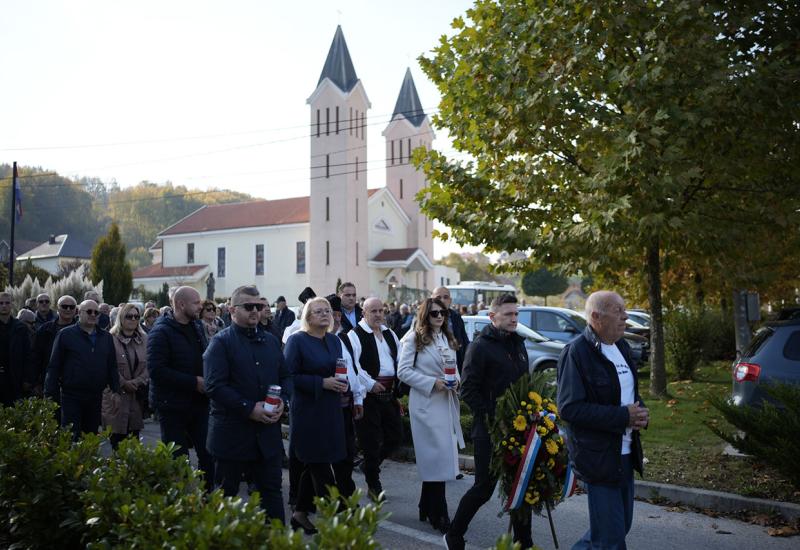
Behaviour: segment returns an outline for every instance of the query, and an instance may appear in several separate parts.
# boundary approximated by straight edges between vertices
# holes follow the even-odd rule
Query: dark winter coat
[[[108,385],[114,393],[119,391],[119,381],[113,337],[106,331],[95,329],[95,343],[77,323],[60,331],[56,336],[45,382],[45,395],[56,399],[60,394],[78,398],[99,398],[103,391]]]
[[[620,405],[621,393],[618,375],[614,364],[602,354],[600,342],[591,327],[587,326],[582,334],[567,345],[562,351],[558,364],[558,407],[561,419],[568,424],[567,442],[571,463],[579,479],[591,484],[618,484],[621,478],[622,468],[621,452],[623,435],[629,425],[628,407]],[[635,400],[644,405],[639,392],[636,365],[632,358],[630,347],[624,339],[620,339],[616,344],[633,373]],[[634,468],[642,474],[643,456],[639,431],[633,430],[632,435],[631,452]]]

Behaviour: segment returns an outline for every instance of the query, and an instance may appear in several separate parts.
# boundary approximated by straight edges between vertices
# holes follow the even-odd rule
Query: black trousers
[[[489,467],[492,448],[492,443],[485,424],[477,421],[473,427],[472,433],[474,452],[475,477],[473,486],[465,493],[460,502],[450,528],[450,533],[458,537],[463,537],[467,530],[471,521],[481,506],[491,498],[497,483],[497,478],[491,475]],[[529,516],[526,521],[522,520],[512,521],[513,533],[513,540],[520,543],[524,549],[532,546],[531,521]]]
[[[88,397],[79,397],[61,394],[61,426],[72,425],[73,441],[77,441],[83,433],[97,433],[101,420],[102,392],[96,396]]]
[[[328,486],[337,486],[330,463],[307,463],[302,473],[298,489],[296,511],[301,512],[312,513],[316,510],[313,501],[315,496],[326,497],[328,494]]]
[[[216,484],[217,488],[221,488],[225,496],[237,496],[243,476],[251,481],[260,495],[260,506],[265,512],[268,520],[277,519],[285,523],[285,517],[282,496],[282,455],[278,454],[268,460],[260,456],[257,460],[245,461],[217,459],[215,472]]]
[[[359,445],[362,450],[364,457],[363,469],[368,487],[374,488],[380,484],[379,476],[381,463],[402,443],[403,429],[399,407],[395,399],[385,400],[368,393],[364,403],[364,416],[356,424],[356,430]]]
[[[355,484],[352,478],[353,467],[353,463],[355,456],[355,431],[353,417],[353,407],[349,406],[342,409],[345,433],[345,440],[347,455],[344,460],[337,462],[332,465],[337,489],[342,497],[350,497],[355,491]]]
[[[140,431],[130,431],[126,434],[112,433],[110,437],[110,442],[112,449],[117,450],[120,442],[129,437],[139,439]]]
[[[174,453],[175,457],[182,455],[188,456],[190,447],[194,447],[198,460],[199,469],[204,473],[206,488],[209,492],[213,489],[214,475],[214,462],[206,446],[208,427],[208,407],[189,407],[185,410],[178,410],[170,409],[158,411],[158,419],[160,424],[161,438],[164,443],[174,442],[177,447]]]
[[[445,481],[423,481],[422,486],[419,503],[419,507],[420,513],[426,515],[428,518],[437,519],[448,517],[447,503],[445,493]]]

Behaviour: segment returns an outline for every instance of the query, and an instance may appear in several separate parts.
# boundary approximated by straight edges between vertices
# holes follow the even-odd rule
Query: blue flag
[[[18,222],[22,219],[23,213],[22,201],[21,192],[19,185],[17,168],[15,163],[13,170],[13,174],[15,197],[15,213],[16,221]]]

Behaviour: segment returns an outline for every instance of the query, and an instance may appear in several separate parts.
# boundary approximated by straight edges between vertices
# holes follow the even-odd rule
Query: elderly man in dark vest
[[[359,443],[364,455],[363,468],[370,497],[374,500],[383,492],[379,476],[381,463],[402,441],[401,407],[398,398],[397,361],[399,354],[400,342],[395,333],[384,325],[383,303],[377,298],[369,298],[364,302],[363,317],[348,334],[358,375],[367,392],[364,402],[364,413],[362,418],[356,422],[356,431]]]

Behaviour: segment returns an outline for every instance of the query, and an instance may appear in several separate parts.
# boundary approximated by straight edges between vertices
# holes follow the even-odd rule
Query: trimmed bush
[[[668,313],[665,317],[665,352],[668,365],[679,380],[692,379],[695,371],[703,357],[703,351],[707,335],[704,328],[704,313],[690,310],[676,310]]]
[[[719,398],[709,398],[712,404],[733,427],[744,432],[743,436],[722,430],[708,422],[707,425],[716,435],[738,449],[772,466],[788,479],[796,489],[800,489],[800,469],[796,466],[800,454],[800,386],[785,384],[771,384],[763,388],[776,404],[765,401],[762,408],[734,406],[725,399]]]

